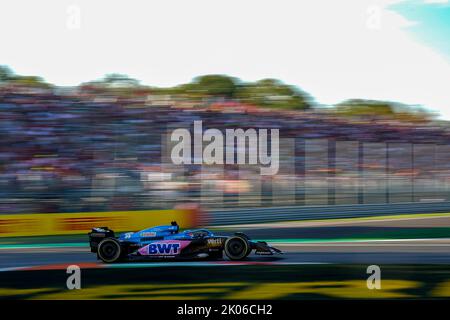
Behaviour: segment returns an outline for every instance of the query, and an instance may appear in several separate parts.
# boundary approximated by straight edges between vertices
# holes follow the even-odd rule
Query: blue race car
[[[223,258],[223,251],[230,260],[243,260],[255,249],[255,254],[264,255],[272,255],[275,253],[282,253],[281,251],[268,245],[266,242],[249,240],[249,237],[242,233],[236,233],[232,236],[222,236],[216,235],[205,229],[187,230],[179,233],[179,227],[174,220],[171,225],[154,227],[135,232],[124,233],[116,237],[114,231],[106,227],[101,227],[93,228],[89,235],[90,247],[92,252],[97,254],[97,258],[106,263],[111,263],[121,261],[130,261],[154,259],[206,259],[215,260]]]

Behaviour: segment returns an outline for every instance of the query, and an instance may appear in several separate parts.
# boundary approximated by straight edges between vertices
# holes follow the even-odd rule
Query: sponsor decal
[[[106,234],[97,232],[93,232],[89,235],[91,235],[91,237],[105,237],[105,235]]]
[[[148,253],[151,254],[163,254],[161,255],[168,254],[177,254],[179,253],[180,243],[156,243],[154,244],[150,244],[148,247]]]
[[[141,235],[141,237],[156,237],[156,232],[143,232],[139,235]]]
[[[105,224],[113,225],[121,224],[124,219],[122,218],[104,217],[87,216],[85,217],[81,217],[57,218],[57,225],[59,230],[70,231],[75,231],[73,230],[79,231],[88,229],[96,225],[107,225]]]
[[[273,255],[273,253],[269,251],[255,251],[255,254],[258,255]]]
[[[191,242],[189,241],[164,240],[166,241],[153,242],[139,249],[139,253],[143,255],[150,255],[165,256],[176,255],[180,254],[181,250]]]
[[[124,236],[125,240],[126,239],[132,238],[130,237],[135,233],[131,232],[128,232],[130,233],[126,233]]]
[[[0,215],[0,237],[38,236],[43,235],[52,235],[79,234],[91,231],[93,227],[103,226],[107,226],[117,232],[133,230],[142,230],[153,225],[161,225],[168,221],[175,220],[185,227],[192,227],[195,220],[197,212],[193,210],[155,210],[123,211],[64,213],[48,213],[42,214],[38,213],[28,214],[6,214]]]
[[[207,246],[211,248],[218,247],[220,247],[222,244],[222,239],[218,238],[210,238],[212,239],[207,239]]]
[[[31,219],[26,218],[22,219],[0,219],[0,234],[5,234],[15,232],[20,232],[20,231],[25,229],[34,230],[39,226],[39,221],[35,220],[37,219]]]

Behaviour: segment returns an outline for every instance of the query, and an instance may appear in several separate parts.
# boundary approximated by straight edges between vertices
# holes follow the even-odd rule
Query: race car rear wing
[[[107,227],[94,227],[96,228],[92,228],[91,232],[88,233],[89,237],[89,241],[91,252],[97,253],[98,245],[103,239],[108,238],[114,238],[115,234],[113,230],[111,230]]]

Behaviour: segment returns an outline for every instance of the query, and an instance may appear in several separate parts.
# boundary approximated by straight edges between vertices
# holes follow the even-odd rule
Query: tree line
[[[188,83],[166,88],[156,87],[141,84],[139,80],[134,79],[126,75],[114,73],[105,75],[103,78],[79,84],[81,89],[88,89],[100,92],[113,91],[117,94],[129,96],[137,94],[171,95],[195,101],[235,101],[259,107],[294,110],[312,110],[319,107],[311,96],[296,86],[286,84],[276,79],[264,79],[253,82],[246,82],[231,76],[220,74],[215,74],[198,76]],[[334,106],[328,111],[343,117],[360,117],[375,116],[387,118],[395,118],[401,120],[428,120],[434,116],[423,108],[415,106],[411,106],[389,101],[384,101],[360,99],[349,99]],[[0,83],[7,83],[44,88],[50,88],[54,86],[46,82],[43,78],[36,76],[26,76],[16,75],[8,66],[0,66]]]

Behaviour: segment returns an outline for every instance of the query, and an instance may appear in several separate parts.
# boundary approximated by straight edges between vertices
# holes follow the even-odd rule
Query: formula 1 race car
[[[205,229],[187,230],[179,233],[179,227],[175,221],[169,226],[159,226],[146,229],[136,232],[130,232],[122,234],[118,237],[115,237],[114,231],[106,227],[101,227],[93,228],[89,234],[89,239],[91,251],[97,254],[97,258],[107,263],[111,263],[121,261],[128,261],[171,258],[176,259],[207,259],[214,260],[221,259],[224,251],[229,260],[242,260],[248,256],[254,249],[256,254],[263,255],[272,255],[275,253],[282,253],[281,251],[268,245],[266,242],[258,241],[251,241],[248,236],[242,233],[236,233],[232,236],[218,236]]]

